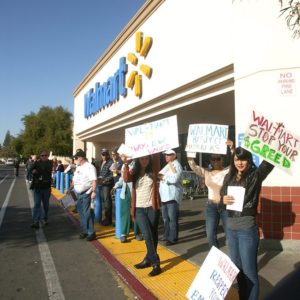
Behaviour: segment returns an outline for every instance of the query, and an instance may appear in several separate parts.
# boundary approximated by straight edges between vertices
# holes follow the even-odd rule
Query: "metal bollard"
[[[94,211],[95,215],[95,221],[99,223],[102,221],[102,205],[100,195],[100,189],[101,187],[97,185],[96,194],[96,203]]]
[[[70,174],[66,173],[65,176],[65,190],[67,191],[69,189],[70,185]]]
[[[117,188],[115,191],[115,235],[117,239],[120,239],[121,235],[121,200],[120,196],[121,192],[121,188]]]
[[[63,172],[59,172],[60,174],[60,188],[59,189],[61,193],[64,193],[64,173]]]
[[[60,180],[60,172],[56,172],[55,175],[55,187],[58,191],[59,190]]]

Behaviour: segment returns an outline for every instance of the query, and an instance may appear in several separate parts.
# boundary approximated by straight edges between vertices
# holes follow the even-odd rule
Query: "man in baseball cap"
[[[81,149],[77,149],[74,155],[73,154],[73,158],[80,157],[86,158],[84,157],[86,157],[86,153]]]

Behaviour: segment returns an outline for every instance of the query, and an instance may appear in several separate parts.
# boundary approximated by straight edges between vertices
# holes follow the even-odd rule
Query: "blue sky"
[[[61,105],[73,114],[73,99],[72,94],[78,84],[135,14],[145,2],[144,0],[0,0],[0,101],[1,105],[0,114],[0,143],[2,144],[8,129],[15,137],[24,128],[21,120],[23,116],[38,111],[41,106],[45,105],[55,107]]]

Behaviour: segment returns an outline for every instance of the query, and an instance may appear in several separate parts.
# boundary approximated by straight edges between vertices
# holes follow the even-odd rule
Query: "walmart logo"
[[[150,37],[145,37],[145,39],[143,39],[143,35],[141,32],[137,32],[136,35],[136,45],[135,49],[136,53],[145,58],[147,55],[152,45],[152,38]],[[138,71],[134,70],[130,72],[130,74],[128,79],[126,83],[128,88],[133,88],[134,86],[134,92],[136,97],[141,97],[142,93],[142,75],[139,75]],[[152,74],[152,68],[145,64],[140,64],[139,69],[146,77],[150,78]],[[127,55],[127,59],[132,65],[137,66],[138,64],[138,58],[134,53],[130,53]]]
[[[106,107],[116,102],[120,96],[127,97],[127,88],[134,89],[135,96],[140,97],[142,96],[142,75],[137,71],[140,70],[147,78],[151,78],[152,72],[152,68],[145,64],[138,64],[138,55],[145,59],[152,45],[152,37],[147,37],[143,38],[143,34],[140,32],[136,32],[136,42],[135,53],[130,53],[127,55],[127,59],[135,69],[131,71],[126,82],[127,66],[125,57],[121,57],[119,61],[119,68],[115,71],[114,75],[108,78],[106,82],[101,83],[96,83],[94,90],[92,87],[84,96],[84,117],[88,118],[95,114]]]

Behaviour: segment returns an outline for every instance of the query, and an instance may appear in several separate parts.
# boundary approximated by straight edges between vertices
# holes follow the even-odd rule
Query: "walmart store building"
[[[253,109],[266,114],[273,120],[277,120],[299,136],[299,127],[300,75],[300,41],[292,38],[292,33],[287,27],[284,17],[279,17],[280,6],[279,1],[257,0],[241,1],[221,0],[217,1],[181,0],[148,0],[83,79],[74,92],[74,148],[85,148],[89,157],[100,157],[100,148],[118,146],[124,141],[126,128],[171,116],[177,114],[180,146],[179,157],[183,159],[185,154],[184,148],[189,124],[198,123],[228,124],[238,146],[248,124]],[[298,157],[294,174],[290,175],[277,167],[264,182],[259,209],[260,236],[267,239],[300,240],[300,161]]]

